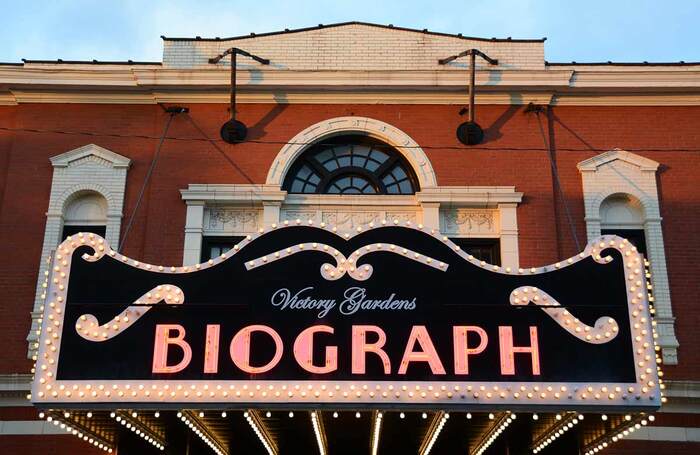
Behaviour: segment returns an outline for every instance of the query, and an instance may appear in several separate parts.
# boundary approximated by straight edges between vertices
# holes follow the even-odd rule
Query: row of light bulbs
[[[111,412],[109,416],[126,428],[130,430],[136,435],[140,437],[158,449],[162,451],[165,449],[165,443],[150,431],[144,428],[146,426],[139,423],[138,425],[134,422],[121,415],[117,415],[115,412]],[[135,412],[131,412],[131,418],[135,420],[139,415]]]
[[[557,422],[545,437],[541,438],[540,442],[534,446],[531,453],[536,454],[543,450],[562,436],[585,418],[582,414],[570,414],[565,418],[558,414],[555,416]]]
[[[57,398],[62,395],[69,397],[73,395],[74,390],[77,390],[74,384],[72,390],[61,385],[58,390],[52,390],[49,383],[51,379],[51,371],[47,371],[46,376],[39,379],[45,386],[46,392],[40,390],[39,395],[42,398],[46,396],[47,391],[51,397]],[[151,395],[150,391],[141,387],[137,390],[123,391],[113,386],[118,396],[123,397],[130,395],[136,397],[142,394],[147,397]],[[89,244],[96,247],[99,250],[104,250],[104,240],[92,234],[88,234],[87,239]],[[612,400],[618,396],[612,392],[605,394],[605,391],[601,389],[602,393],[598,392],[592,393],[591,386],[588,389],[592,399],[599,399],[604,396]],[[94,389],[88,393],[95,398],[101,393],[107,397],[112,393],[108,390],[99,389],[104,385],[100,385],[97,390]],[[487,399],[495,397],[507,398],[508,394],[506,390],[502,390],[497,394],[488,391],[484,394]],[[84,235],[78,233],[79,243],[73,242],[71,246],[76,247],[85,244],[86,240]],[[416,394],[408,392],[409,397],[418,396],[422,398],[426,398],[430,395],[425,391]],[[641,392],[648,392],[654,385],[652,381],[649,381],[650,385],[641,387]],[[86,396],[86,392],[78,389],[77,393],[78,397],[83,398]],[[533,398],[538,393],[529,392],[522,397]],[[160,397],[165,397],[167,393],[163,390],[158,390],[157,395]],[[171,398],[177,397],[177,392],[172,389],[169,393]],[[196,395],[201,398],[205,393],[197,388]],[[475,398],[484,398],[477,390],[473,394]],[[584,399],[588,398],[588,394],[584,391],[578,398]],[[610,244],[614,245],[613,240],[608,244],[600,242],[601,248],[609,246]],[[512,398],[516,399],[520,398],[520,392],[514,392]],[[539,392],[540,398],[545,398],[547,395],[546,391]],[[48,355],[48,363],[53,366],[55,361]],[[313,395],[320,398],[321,392],[315,389]],[[346,391],[342,393],[347,399],[353,395]],[[436,391],[431,394],[436,398],[441,396],[440,392]],[[559,399],[562,395],[558,392],[553,393],[554,398]],[[376,396],[388,397],[389,395],[386,391]],[[252,390],[248,392],[248,396],[253,397],[256,393]],[[217,394],[210,390],[208,395],[212,398]],[[363,393],[359,390],[353,394],[360,397]],[[55,306],[51,308],[58,313],[61,308]],[[447,390],[446,396],[451,399],[452,392]],[[44,372],[48,368],[45,363],[41,368]],[[63,259],[64,262],[60,263],[66,265],[65,258],[57,256],[57,259]],[[236,397],[241,396],[240,390],[234,393]],[[183,393],[184,396],[189,396],[189,393],[186,389]],[[304,396],[307,395],[303,389],[299,395]],[[64,254],[70,253],[67,247],[63,251]],[[626,240],[619,243],[621,247],[626,244]],[[227,395],[227,391],[223,390],[222,394],[225,398]],[[372,391],[369,392],[370,397],[374,397],[375,393]],[[263,390],[261,396],[267,396],[267,392]],[[291,390],[286,394],[289,396],[294,396]],[[281,396],[281,393],[275,391],[275,396]],[[55,352],[55,346],[50,346],[51,350]],[[636,264],[631,263],[627,265],[634,267]],[[634,390],[638,397],[640,391]],[[640,364],[649,359],[645,359],[639,362]],[[537,392],[537,385],[532,389]],[[129,384],[124,388],[129,389]],[[208,387],[204,385],[204,391]],[[324,390],[325,385],[320,388]],[[397,390],[395,394],[401,393]],[[55,338],[57,333],[53,333]],[[167,389],[167,384],[163,389]],[[468,391],[471,386],[468,386],[467,389]],[[595,248],[592,251],[597,252]],[[632,393],[633,389],[628,391]],[[389,385],[389,389],[393,388]],[[58,324],[58,321],[53,322]],[[51,340],[46,341],[50,343]],[[482,386],[481,390],[484,390]],[[61,299],[59,295],[59,300]],[[330,397],[330,392],[328,392]],[[629,253],[630,251],[625,252]]]
[[[372,442],[371,449],[371,455],[377,455],[378,450],[380,437],[381,427],[383,416],[383,412],[377,412],[375,418],[373,428],[372,437],[371,444]]]
[[[93,446],[108,453],[113,453],[114,449],[112,445],[108,442],[94,434],[90,433],[85,429],[81,429],[75,428],[75,424],[72,424],[61,421],[57,416],[47,415],[42,412],[38,415],[41,419],[46,418],[46,421],[64,430],[69,434],[71,434]],[[71,417],[67,412],[68,416],[64,415],[65,418]]]
[[[200,428],[200,424],[193,419],[191,420],[186,414],[182,412],[178,412],[177,417],[197,435],[208,446],[218,455],[227,455],[226,451],[221,447],[219,443],[211,438],[210,438],[208,434]]]
[[[244,411],[244,417],[247,421],[260,441],[267,451],[268,455],[277,455],[276,449],[273,444],[268,438],[264,431],[258,424],[254,418],[252,413],[255,411]],[[266,417],[270,417],[270,412],[268,412]]]
[[[327,453],[322,431],[322,424],[319,415],[315,411],[311,413],[311,417],[312,425],[314,432],[320,455],[325,455]]]
[[[516,416],[514,413],[506,412],[506,413],[487,436],[476,448],[476,449],[473,453],[476,455],[482,455],[493,443],[507,428],[516,418]]]
[[[95,388],[91,383],[84,386],[60,384],[56,389],[51,383],[52,373],[48,371],[47,376],[39,380],[46,390],[38,392],[39,397],[45,397],[47,392],[55,399],[66,397],[92,398],[117,396],[123,398],[151,397],[156,398],[179,397],[215,398],[219,396],[226,398],[282,397],[321,398],[323,394],[332,397],[337,396],[349,399],[362,397],[366,395],[372,398],[399,398],[404,394],[410,398],[418,398],[429,399],[445,397],[450,399],[455,397],[455,393],[463,399],[467,398],[465,391],[477,399],[548,399],[567,399],[594,400],[622,398],[626,400],[630,394],[639,399],[657,385],[652,379],[638,387],[630,386],[624,389],[620,385],[575,387],[570,392],[568,386],[520,385],[515,384],[504,386],[493,385],[439,386],[431,385],[423,388],[418,384],[413,391],[405,385],[375,386],[373,390],[366,384],[343,387],[337,384],[330,387],[326,385],[308,385],[304,389],[298,384],[292,386],[282,385],[279,389],[273,385],[263,386],[258,383],[253,390],[246,384],[238,388],[230,383],[227,388],[218,383],[213,391],[208,384],[200,385],[190,385],[189,390],[181,384],[167,384],[160,386],[152,383],[148,388],[143,384],[114,384],[110,385],[98,384]],[[652,372],[651,368],[647,368],[642,379]]]
[[[630,434],[654,421],[655,417],[651,415],[636,422],[632,422],[631,416],[626,415],[622,425],[616,429],[613,436],[606,435],[600,440],[588,447],[584,453],[584,455],[594,455],[602,451],[614,443],[617,442]]]
[[[430,437],[430,439],[425,447],[424,451],[419,455],[428,455],[432,449],[435,443],[445,424],[450,417],[450,413],[443,413],[438,423]]]
[[[630,262],[627,265],[628,268],[633,268],[637,266],[638,265]],[[60,314],[60,306],[59,308],[53,307],[54,311],[59,314]],[[639,274],[638,270],[636,269],[635,269],[631,272],[634,274]],[[55,390],[52,392],[52,396],[57,396],[58,394]],[[653,297],[649,297],[650,303],[650,307],[651,305],[651,301],[653,301]],[[660,360],[657,355],[656,363],[659,363]],[[648,386],[653,387],[654,386],[653,382],[651,382]],[[641,364],[640,367],[645,365],[643,363],[641,360],[639,363]],[[84,244],[84,240],[82,238],[81,240],[81,244]],[[650,276],[648,272],[646,273],[647,277],[649,277]],[[58,321],[54,321],[54,325],[58,323]],[[487,398],[490,393],[491,392],[487,392]],[[425,396],[425,393],[422,393],[421,396]],[[665,397],[661,399],[665,402]],[[655,332],[654,334],[655,338],[657,336]],[[643,360],[647,361],[650,359],[645,359]],[[70,393],[70,389],[66,392]],[[637,339],[638,343],[641,340]],[[601,243],[601,249],[602,247],[603,243]],[[663,374],[659,371],[661,376]],[[132,391],[132,396],[134,392],[135,391]],[[54,363],[52,362],[48,362],[52,364]],[[47,386],[47,390],[51,390],[48,388]],[[55,349],[52,350],[55,352]],[[60,389],[64,390],[65,393],[65,389]],[[645,322],[644,320],[641,322]],[[126,388],[128,389],[128,385]],[[533,388],[536,389],[537,387]],[[629,251],[626,252],[629,253]],[[648,287],[650,287],[649,284]],[[639,294],[636,295],[639,296]],[[636,317],[636,315],[633,316]],[[660,387],[663,388],[663,386]],[[60,299],[59,302],[60,304]],[[53,359],[48,359],[51,360]]]
[[[624,425],[616,431],[612,437],[608,436],[586,451],[584,455],[593,455],[608,447],[613,442],[617,442],[629,434],[655,420],[653,415],[632,424],[632,415],[624,415]],[[555,418],[559,423],[550,430],[548,436],[533,448],[532,453],[538,454],[584,419],[582,414],[569,413],[569,417],[563,417],[558,413]],[[113,446],[94,435],[87,435],[54,417],[41,412],[39,416],[83,440],[109,453],[113,453]],[[475,455],[482,455],[516,418],[515,413],[507,412],[496,428],[475,451]],[[115,412],[111,412],[110,417],[162,451],[165,444],[156,437],[147,433]],[[178,412],[177,417],[182,421],[196,434],[218,455],[226,454],[218,443],[212,440],[199,428],[199,424],[191,420],[182,412]],[[276,455],[276,450],[251,415],[249,411],[245,411],[244,416],[262,443],[269,455]],[[327,455],[321,432],[320,415],[314,410],[310,415],[319,449],[320,455]],[[450,417],[450,413],[444,413],[424,450],[420,455],[428,455],[447,421]],[[372,455],[376,455],[378,449],[383,413],[378,411],[375,418],[372,439]],[[487,417],[493,421],[496,416],[490,412]],[[532,420],[539,420],[538,414],[532,413]],[[607,421],[609,416],[602,414],[600,420]],[[138,413],[132,412],[130,417],[137,419]],[[425,411],[421,415],[422,419],[427,419],[428,415]],[[465,418],[472,419],[472,413],[466,413]],[[221,417],[226,419],[227,413],[223,410]],[[335,410],[332,417],[336,418],[340,415]],[[204,411],[197,413],[200,418],[204,417]],[[405,418],[405,412],[400,412],[400,419]],[[355,414],[356,418],[360,418],[361,414],[358,410]],[[265,415],[269,419],[272,415],[268,410]],[[295,415],[291,410],[288,415],[292,419]],[[86,417],[91,418],[93,412],[87,412]],[[69,418],[71,413],[65,412],[64,417]],[[155,412],[154,417],[158,418],[161,413]]]

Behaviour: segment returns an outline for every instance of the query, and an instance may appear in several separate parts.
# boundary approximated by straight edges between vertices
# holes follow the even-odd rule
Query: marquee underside
[[[92,411],[45,410],[44,417],[68,432],[110,453],[175,454],[285,454],[290,453],[319,454],[372,454],[417,453],[422,455],[463,453],[470,454],[593,453],[595,448],[612,444],[654,420],[653,416],[644,413],[628,414],[610,414],[569,412],[533,413],[511,413],[507,411],[481,412],[454,411],[449,413],[434,410],[418,411],[354,409],[330,410],[257,409],[151,410],[115,410]]]

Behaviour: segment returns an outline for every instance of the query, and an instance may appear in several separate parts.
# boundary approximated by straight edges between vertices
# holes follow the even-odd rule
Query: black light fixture
[[[233,144],[243,141],[247,134],[247,128],[244,123],[236,119],[236,65],[237,55],[241,55],[249,57],[258,62],[264,65],[269,65],[270,59],[265,59],[238,48],[232,47],[216,57],[209,59],[209,63],[214,64],[218,63],[221,59],[230,54],[231,56],[231,74],[230,97],[230,119],[222,125],[220,132],[221,137],[225,142]]]
[[[442,59],[437,62],[442,66],[452,61],[465,56],[470,56],[469,102],[468,115],[468,121],[460,124],[457,130],[457,137],[459,141],[466,145],[476,145],[483,141],[484,134],[482,129],[475,120],[475,57],[478,56],[482,58],[492,65],[498,65],[498,60],[491,58],[477,49],[469,49],[459,54]]]

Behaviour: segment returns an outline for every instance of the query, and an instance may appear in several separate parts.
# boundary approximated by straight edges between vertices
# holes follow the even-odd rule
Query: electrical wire
[[[130,231],[137,212],[144,195],[146,189],[154,170],[158,160],[162,146],[166,138],[167,133],[169,129],[173,119],[177,112],[171,112],[168,118],[162,134],[161,136],[149,168],[143,182],[135,205],[129,219],[123,236],[120,241],[117,251],[121,252]]]
[[[76,135],[100,137],[128,138],[152,140],[160,140],[159,136],[135,134],[126,134],[78,131],[53,130],[30,128],[14,128],[0,126],[0,131],[48,134]],[[391,145],[392,148],[401,149],[446,150],[468,151],[476,150],[506,152],[511,151],[547,151],[547,148],[536,147],[470,146],[438,145]],[[347,146],[357,144],[352,144],[313,142],[245,140],[238,144],[250,143],[255,144],[284,146],[293,145],[306,146],[310,145]],[[700,148],[630,148],[624,147],[625,151],[634,152],[700,152]],[[205,136],[201,138],[170,136],[164,136],[168,140],[196,142],[208,142],[214,144],[227,143],[221,139],[213,139]],[[556,150],[562,152],[603,152],[610,151],[611,147],[605,148],[584,147],[578,148],[569,148],[561,147]]]
[[[188,113],[186,112],[186,116],[187,120],[191,123],[206,140],[238,171],[250,184],[254,184],[254,182],[247,173],[236,164],[234,160],[229,157],[218,145],[215,140],[209,138],[206,134]]]
[[[549,161],[557,192],[559,193],[571,231],[576,247],[576,251],[581,251],[581,248],[569,207],[563,192],[556,164],[554,158],[555,149],[552,143],[547,141],[542,124],[540,116],[541,110],[534,110],[543,142],[548,152]]]

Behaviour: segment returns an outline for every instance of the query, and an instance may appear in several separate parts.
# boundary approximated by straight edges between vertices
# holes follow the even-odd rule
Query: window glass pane
[[[283,188],[291,193],[372,194],[377,193],[378,189],[389,194],[413,194],[416,190],[413,184],[414,175],[398,152],[374,139],[363,135],[350,135],[333,137],[313,146],[301,157],[285,180]],[[391,159],[391,171],[380,175],[377,171]],[[367,171],[361,173],[358,168]]]
[[[203,237],[202,242],[202,246],[201,261],[204,262],[216,258],[229,251],[245,237],[240,236],[226,237],[210,236],[212,237]]]
[[[372,160],[368,160],[365,165],[364,167],[368,170],[372,172],[376,171],[380,164],[377,162]]]
[[[333,158],[323,164],[324,166],[327,170],[332,171],[338,168],[338,163],[335,158]]]
[[[407,176],[403,169],[399,166],[398,165],[392,169],[392,173],[398,181],[399,180],[406,178]]]
[[[341,178],[336,180],[335,184],[340,188],[343,189],[348,187],[351,186],[351,178],[349,177],[343,177]]]
[[[365,157],[369,155],[370,151],[369,147],[362,145],[355,145],[353,149],[353,153],[356,155]]]
[[[305,180],[306,180],[309,175],[311,174],[311,170],[306,166],[301,166],[303,167],[299,170],[298,177],[299,178]]]
[[[338,162],[341,168],[342,167],[349,167],[351,164],[351,158],[348,154],[347,156],[342,156],[338,158]]]
[[[380,163],[382,163],[386,161],[389,157],[387,154],[378,150],[372,150],[371,154],[372,158]]]
[[[293,193],[301,193],[303,189],[304,185],[302,181],[295,179],[292,184],[291,191]]]
[[[315,158],[321,163],[325,165],[325,162],[331,159],[334,159],[334,153],[333,155],[332,149],[326,149],[317,154]]]
[[[500,250],[500,244],[498,239],[493,239],[475,238],[471,239],[467,238],[450,238],[455,244],[459,245],[462,250],[469,255],[473,256],[480,261],[484,261],[490,264],[501,265]]]

